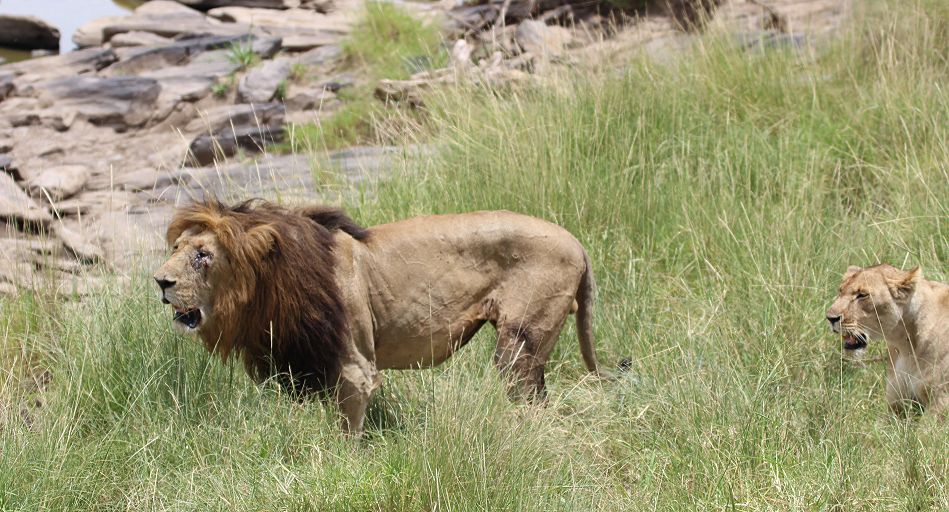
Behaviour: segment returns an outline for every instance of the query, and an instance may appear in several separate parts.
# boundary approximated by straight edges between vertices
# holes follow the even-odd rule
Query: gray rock
[[[270,144],[282,141],[284,136],[283,124],[285,116],[285,106],[278,102],[260,104],[228,105],[208,110],[202,117],[191,122],[187,127],[186,131],[202,131],[203,133],[192,141],[189,151],[192,162],[199,166],[208,165],[217,159],[222,160],[233,155],[240,149],[252,152],[261,152]]]
[[[232,127],[249,127],[282,125],[285,117],[285,106],[279,102],[270,102],[272,103],[227,105],[209,109],[188,124],[186,128],[188,132],[202,131],[211,134],[220,133]]]
[[[6,154],[0,154],[0,172],[8,173],[8,170],[13,170],[13,162],[12,157]]]
[[[292,86],[288,92],[285,102],[287,109],[295,111],[309,110],[314,108],[318,108],[337,98],[335,93],[321,87],[310,87]]]
[[[90,169],[84,165],[64,165],[47,168],[34,177],[28,180],[29,190],[34,197],[46,198],[57,201],[73,196],[81,190],[90,177]]]
[[[46,208],[37,204],[19,187],[11,176],[5,173],[0,173],[0,218],[35,224],[46,225],[52,220],[52,216]]]
[[[103,29],[108,25],[121,22],[124,16],[112,16],[108,17],[102,17],[87,23],[78,28],[73,34],[71,39],[76,46],[80,48],[84,48],[103,45],[105,42],[103,38]]]
[[[118,131],[145,124],[160,92],[161,87],[155,79],[142,77],[108,77],[74,76],[37,83],[30,88],[32,95],[55,106],[56,111],[74,111],[79,117],[96,125],[109,126]]]
[[[252,44],[251,50],[262,59],[270,59],[282,48],[282,38],[278,37],[255,37],[255,38]]]
[[[147,46],[125,49],[120,54],[120,61],[103,70],[103,74],[107,76],[140,75],[147,71],[165,68],[171,66],[180,66],[186,64],[195,56],[203,52],[224,48],[249,40],[250,36],[211,36],[190,38],[174,41],[170,44],[158,46]]]
[[[14,89],[14,82],[15,76],[13,72],[7,71],[0,71],[0,101],[4,100]]]
[[[274,144],[282,141],[284,137],[284,127],[279,125],[275,126],[246,127],[234,129],[227,129],[215,135],[203,135],[196,138],[189,147],[189,154],[193,162],[199,166],[209,165],[216,160],[222,160],[235,154],[240,149],[254,153],[263,152],[268,145]]]
[[[305,9],[293,9],[286,11],[279,11],[271,9],[231,6],[212,9],[208,15],[226,22],[243,24],[260,30],[264,33],[281,37],[283,50],[301,51],[325,45],[337,43],[341,37],[345,35],[351,22],[348,17],[337,14],[328,15]]]
[[[149,32],[134,31],[130,32],[114,35],[109,42],[113,48],[146,46],[162,46],[172,44],[173,40],[169,38],[163,37]]]
[[[335,93],[344,88],[354,86],[356,78],[352,73],[341,73],[330,78],[318,84],[319,87],[329,91]]]
[[[17,82],[27,82],[45,79],[56,76],[65,76],[83,74],[98,71],[117,61],[118,57],[112,49],[102,48],[88,48],[59,55],[34,59],[5,65],[0,73],[11,72],[18,77],[28,76],[37,77],[33,80],[18,79]]]
[[[566,28],[558,26],[550,26],[541,21],[533,20],[524,20],[517,27],[514,38],[519,47],[525,52],[540,56],[561,54],[572,40],[572,33]]]
[[[0,153],[8,153],[13,150],[13,140],[9,138],[4,137],[0,137]]]
[[[0,46],[31,50],[37,49],[52,50],[59,50],[60,33],[58,29],[39,18],[32,16],[23,16],[4,14],[0,14]]]
[[[108,43],[115,35],[131,32],[146,32],[169,38],[181,36],[220,35],[242,35],[250,33],[250,27],[244,24],[234,23],[225,24],[210,19],[198,11],[163,0],[153,0],[138,8],[134,14],[117,20],[102,27],[102,40]]]
[[[60,222],[53,223],[53,231],[62,242],[65,248],[73,255],[83,263],[95,263],[104,261],[104,255],[101,248],[92,243],[79,233],[68,228]]]
[[[334,44],[330,44],[307,51],[295,57],[294,62],[300,64],[310,66],[321,66],[327,64],[334,63],[342,57],[342,51],[339,45]]]
[[[200,78],[205,78],[213,80],[226,76],[238,70],[240,65],[231,61],[227,50],[214,50],[199,54],[183,66],[173,66],[140,73],[140,76],[157,79]]]
[[[173,185],[178,181],[177,176],[167,172],[160,172],[152,168],[143,168],[117,176],[114,183],[116,187],[135,192],[159,189]]]
[[[274,98],[278,89],[290,74],[291,66],[289,59],[274,59],[252,69],[240,80],[237,90],[238,101],[246,103],[259,103],[268,102]]]

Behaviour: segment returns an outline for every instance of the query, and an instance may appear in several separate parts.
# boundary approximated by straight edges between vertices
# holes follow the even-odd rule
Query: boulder
[[[0,218],[33,224],[47,225],[52,219],[52,215],[46,208],[37,204],[19,187],[11,176],[5,173],[0,173]]]
[[[315,87],[303,86],[292,86],[288,92],[285,102],[287,109],[293,111],[301,111],[305,110],[318,109],[329,103],[335,103],[336,95],[332,92],[319,86]]]
[[[59,50],[60,31],[41,19],[33,16],[23,16],[4,14],[0,14],[0,46],[30,50],[38,49],[49,50]]]
[[[268,145],[274,144],[282,141],[284,137],[284,126],[253,126],[233,129],[229,128],[215,135],[203,135],[196,138],[189,147],[189,154],[194,163],[200,166],[208,165],[214,162],[235,155],[239,149],[254,153],[263,152]]]
[[[199,166],[208,165],[216,159],[222,159],[234,155],[240,148],[252,152],[262,152],[267,145],[282,141],[284,136],[283,124],[285,116],[285,108],[282,103],[275,102],[255,105],[250,104],[218,107],[207,111],[203,118],[192,121],[187,127],[188,131],[200,131],[205,132],[193,140],[189,150],[192,161]]]
[[[0,172],[11,174],[13,173],[8,172],[13,170],[13,162],[12,157],[6,154],[0,154]]]
[[[237,90],[237,98],[239,102],[250,103],[262,103],[271,101],[275,96],[278,90],[288,77],[291,70],[290,59],[275,59],[264,63],[250,70],[239,82]]]
[[[34,197],[50,199],[55,202],[73,196],[81,190],[88,180],[91,174],[90,169],[84,165],[61,165],[47,168],[34,177],[28,180],[29,190]]]
[[[113,77],[74,76],[41,82],[32,85],[29,92],[35,97],[54,106],[56,112],[75,112],[77,116],[96,125],[109,126],[118,131],[142,125],[150,118],[151,110],[162,88],[155,79],[144,77]]]
[[[535,20],[525,20],[518,25],[514,37],[515,41],[522,51],[539,56],[552,56],[562,54],[572,40],[572,34],[570,30],[559,26],[550,26],[541,21]]]
[[[100,46],[104,44],[103,29],[110,24],[120,23],[126,16],[109,16],[96,19],[83,25],[76,30],[71,37],[72,41],[77,47],[82,48]]]

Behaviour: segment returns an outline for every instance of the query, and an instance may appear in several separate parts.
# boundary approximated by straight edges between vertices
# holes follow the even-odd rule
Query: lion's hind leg
[[[567,300],[551,301],[546,304],[538,304],[535,313],[512,318],[497,326],[498,338],[494,359],[495,365],[503,376],[507,379],[508,393],[511,398],[537,403],[544,403],[547,399],[545,380],[545,366],[573,304],[573,298]]]

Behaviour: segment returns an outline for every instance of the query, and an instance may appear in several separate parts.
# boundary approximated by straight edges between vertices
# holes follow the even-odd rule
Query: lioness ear
[[[899,300],[908,298],[914,291],[917,284],[922,276],[921,267],[918,266],[913,269],[905,272],[901,272],[893,278],[887,279],[887,283],[894,298]]]
[[[858,266],[850,265],[847,269],[845,273],[849,274],[858,272],[862,270],[862,268]]]

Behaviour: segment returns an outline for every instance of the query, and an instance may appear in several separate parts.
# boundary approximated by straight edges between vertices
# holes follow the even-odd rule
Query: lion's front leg
[[[341,368],[336,394],[337,403],[341,414],[341,428],[345,433],[359,436],[363,430],[366,410],[372,394],[381,384],[381,377],[374,364],[357,355],[350,361],[344,362]]]

